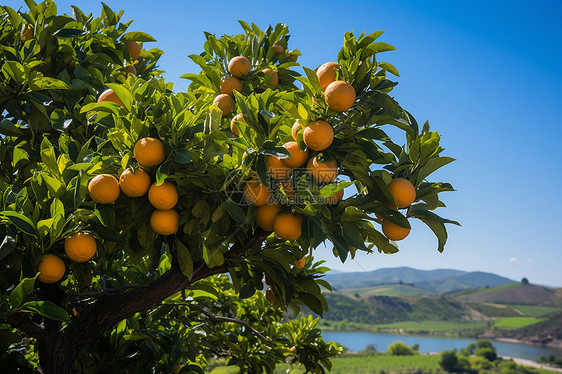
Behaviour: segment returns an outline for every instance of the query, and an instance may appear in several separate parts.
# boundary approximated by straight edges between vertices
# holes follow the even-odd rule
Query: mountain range
[[[330,272],[325,276],[325,280],[329,282],[335,291],[339,291],[353,289],[360,289],[400,284],[411,287],[415,287],[418,293],[438,294],[467,289],[495,287],[510,284],[518,282],[492,273],[482,272],[471,272],[449,269],[421,270],[408,267],[399,267],[397,268],[384,268],[368,272]]]

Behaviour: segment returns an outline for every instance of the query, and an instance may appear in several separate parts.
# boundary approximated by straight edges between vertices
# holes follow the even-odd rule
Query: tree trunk
[[[68,374],[73,373],[74,365],[78,358],[78,347],[67,344],[62,344],[62,335],[58,335],[55,339],[51,339],[43,340],[38,342],[38,349],[40,361],[40,371],[44,374]]]

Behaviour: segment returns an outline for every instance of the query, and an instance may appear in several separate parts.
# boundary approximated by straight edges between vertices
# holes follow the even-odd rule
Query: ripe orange
[[[93,201],[97,203],[104,204],[110,204],[114,202],[119,197],[120,191],[119,187],[119,183],[116,178],[112,175],[108,174],[100,174],[92,179],[89,183],[88,186],[89,195]]]
[[[178,200],[178,196],[177,187],[173,184],[165,180],[161,185],[158,186],[155,181],[151,186],[148,192],[148,197],[150,202],[156,209],[161,210],[170,210],[177,204]]]
[[[141,51],[141,47],[140,44],[134,41],[127,41],[123,43],[127,48],[129,51],[130,56],[133,61],[137,60],[140,56]]]
[[[314,177],[316,181],[321,182],[331,182],[335,180],[337,176],[338,172],[337,168],[337,164],[335,160],[325,161],[326,162],[319,161],[317,155],[308,161],[306,168],[306,172]]]
[[[267,231],[273,231],[273,226],[274,220],[277,214],[280,210],[280,204],[266,204],[256,209],[255,220],[258,225],[263,229]]]
[[[30,25],[28,23],[22,31],[20,35],[22,41],[27,41],[32,39],[34,35],[34,28]]]
[[[303,135],[304,141],[307,147],[315,151],[321,151],[329,147],[332,143],[334,138],[334,134],[332,126],[327,122],[322,120],[318,120],[310,123],[304,130]]]
[[[139,197],[145,195],[149,189],[151,180],[149,175],[145,171],[141,169],[137,169],[133,172],[128,168],[120,175],[119,182],[121,190],[126,196],[131,197]]]
[[[240,114],[235,115],[231,121],[230,124],[230,128],[234,135],[238,137],[240,134],[238,127],[237,127],[235,122],[237,121],[241,121],[245,123],[247,123],[245,121],[242,113],[238,113]]]
[[[275,302],[275,297],[271,288],[269,287],[268,287],[265,293],[265,296],[266,300],[272,304],[276,303]]]
[[[295,261],[294,265],[299,269],[303,269],[305,265],[306,261],[306,259],[307,258],[303,257],[302,258],[296,261]]]
[[[410,229],[401,227],[395,224],[388,220],[383,220],[382,225],[382,230],[385,236],[389,239],[394,241],[398,241],[403,239],[407,237],[410,233]]]
[[[222,111],[224,116],[228,116],[229,115],[234,111],[235,107],[235,102],[231,95],[225,94],[220,94],[213,100],[213,105],[217,105],[221,110]]]
[[[96,252],[97,246],[96,242],[93,236],[84,233],[78,232],[69,237],[65,239],[64,246],[65,251],[67,255],[72,261],[77,262],[84,262],[88,261],[93,257]]]
[[[277,72],[272,70],[268,68],[261,71],[265,74],[265,83],[271,86],[277,86],[279,81]]]
[[[269,176],[273,179],[279,180],[288,178],[290,176],[291,170],[282,160],[276,157],[271,155],[267,155],[266,158],[267,168]]]
[[[65,265],[63,260],[59,257],[53,254],[44,254],[42,257],[37,269],[39,273],[38,279],[44,283],[54,283],[60,280],[64,276],[65,270]]]
[[[272,47],[275,51],[277,54],[281,54],[282,53],[284,49],[282,45],[276,44],[275,43]]]
[[[328,85],[325,91],[325,99],[326,103],[330,109],[341,112],[349,110],[354,104],[356,99],[356,94],[355,90],[352,85],[346,82],[342,81],[335,81]]]
[[[271,194],[265,185],[257,177],[247,182],[244,189],[244,194],[247,201],[251,203],[255,206],[258,207],[262,206],[266,204]]]
[[[233,96],[233,90],[235,90],[239,92],[242,92],[243,86],[241,82],[235,77],[229,76],[231,77],[223,77],[220,84],[220,93],[223,94],[227,94],[231,96]]]
[[[164,147],[163,143],[159,140],[155,138],[150,137],[146,137],[139,140],[135,145],[133,153],[134,153],[134,157],[142,166],[149,167],[156,166],[162,163],[165,159]]]
[[[163,235],[171,235],[177,232],[179,227],[179,215],[177,211],[173,209],[168,210],[155,210],[152,214],[150,220],[150,224],[153,230],[157,233]]]
[[[331,205],[336,204],[342,199],[344,194],[344,190],[343,189],[326,198],[325,203]]]
[[[317,75],[318,79],[323,91],[325,91],[328,85],[335,81],[337,75],[337,71],[340,67],[339,63],[333,62],[327,62],[319,67],[317,70]]]
[[[135,66],[133,65],[126,65],[122,70],[125,75],[132,74],[136,76],[137,75],[137,71]]]
[[[302,215],[294,214],[290,212],[284,212],[286,213],[281,213],[276,216],[274,222],[274,231],[279,238],[286,240],[297,240],[301,235]]]
[[[237,56],[230,60],[228,67],[228,71],[234,76],[238,78],[241,78],[247,75],[251,71],[251,66],[250,62],[246,57],[242,56]]]
[[[107,101],[115,103],[121,106],[123,106],[123,102],[121,100],[117,95],[112,89],[107,89],[99,96],[97,102],[99,103],[105,101]]]
[[[294,140],[298,140],[298,131],[303,127],[297,120],[293,125],[291,130],[292,136]]]
[[[389,183],[388,187],[391,193],[398,208],[406,208],[411,205],[414,201],[416,197],[416,191],[414,186],[407,180],[403,178],[395,178]]]
[[[387,208],[395,210],[397,210],[397,208],[389,201],[385,200],[382,204]],[[375,213],[376,217],[381,220],[385,219],[383,217],[377,213]]]
[[[309,153],[308,150],[300,150],[296,141],[291,141],[293,142],[288,142],[283,145],[289,152],[292,156],[281,160],[285,166],[292,168],[296,168],[302,166],[306,162]]]

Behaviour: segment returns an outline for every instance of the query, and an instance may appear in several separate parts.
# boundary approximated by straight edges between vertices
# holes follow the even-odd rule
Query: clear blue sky
[[[125,9],[125,20],[135,19],[130,30],[146,31],[158,40],[153,46],[164,50],[161,66],[178,91],[188,83],[178,77],[187,72],[198,72],[186,55],[200,52],[204,41],[203,30],[216,34],[241,33],[237,19],[255,23],[262,27],[280,22],[288,23],[291,31],[291,48],[298,48],[303,54],[299,62],[313,68],[327,61],[333,61],[342,45],[344,32],[386,30],[380,40],[393,44],[398,50],[387,53],[386,60],[396,65],[402,74],[393,96],[421,122],[429,119],[433,129],[442,132],[445,154],[459,159],[436,175],[442,180],[451,182],[459,191],[443,196],[448,207],[436,213],[462,222],[463,228],[450,226],[449,242],[443,254],[437,253],[435,237],[424,224],[413,223],[413,233],[399,245],[401,250],[397,255],[359,255],[357,260],[342,264],[331,256],[329,248],[318,251],[316,257],[325,257],[332,268],[345,271],[370,270],[382,267],[410,266],[422,269],[451,268],[494,272],[518,280],[525,276],[533,283],[562,286],[561,199],[562,119],[559,109],[562,104],[562,60],[562,1],[475,0],[437,1],[325,1],[321,3],[300,1],[266,2],[215,1],[211,2],[106,0],[113,9]],[[70,13],[70,4],[77,4],[83,11],[99,14],[102,5],[93,1],[66,1],[58,1],[59,11]],[[1,3],[17,8],[25,2],[9,0]]]

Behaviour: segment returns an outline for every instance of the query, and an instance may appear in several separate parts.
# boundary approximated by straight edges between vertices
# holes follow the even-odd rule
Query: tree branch
[[[257,330],[253,327],[247,322],[242,320],[228,317],[218,316],[208,311],[203,307],[194,304],[190,304],[190,306],[195,307],[199,311],[210,319],[215,322],[226,322],[239,324],[245,327],[251,331],[255,335],[265,344],[270,347],[270,341]]]
[[[35,323],[29,318],[31,314],[19,312],[21,313],[15,313],[8,315],[7,322],[13,326],[19,329],[28,335],[38,340],[45,339],[48,333],[43,324],[39,325]]]

